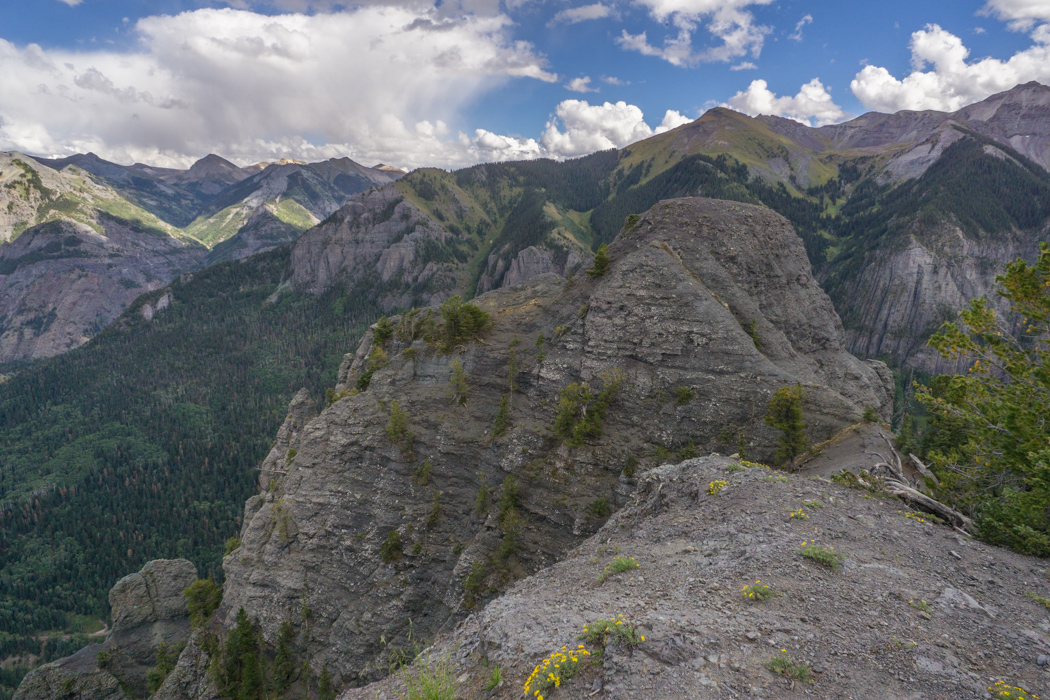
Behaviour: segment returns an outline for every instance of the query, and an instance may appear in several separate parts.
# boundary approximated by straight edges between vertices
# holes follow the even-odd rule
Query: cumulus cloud
[[[15,149],[43,155],[90,151],[120,162],[141,161],[182,167],[207,152],[217,152],[242,163],[288,157],[312,159],[348,155],[367,164],[380,160],[406,166],[428,164],[457,165],[472,162],[478,150],[497,146],[486,133],[460,141],[449,137],[447,124],[457,121],[465,106],[484,92],[511,79],[558,80],[529,43],[511,39],[506,15],[463,14],[454,18],[431,7],[373,5],[330,14],[269,16],[236,9],[204,9],[171,16],[146,17],[134,25],[140,46],[132,53],[46,49],[33,44],[21,48],[0,38],[0,149]]]
[[[815,78],[802,86],[798,94],[794,96],[778,96],[769,89],[766,81],[759,79],[752,82],[746,91],[742,91],[731,97],[725,105],[738,111],[754,116],[762,114],[779,116],[795,120],[810,126],[820,126],[843,121],[851,116],[833,102],[831,95],[819,79]]]
[[[601,76],[601,80],[606,83],[610,85],[617,86],[623,86],[630,85],[632,81],[625,81],[614,76]]]
[[[969,52],[960,38],[932,23],[912,34],[910,44],[912,59],[912,72],[901,79],[895,78],[887,68],[869,65],[859,72],[851,83],[851,90],[866,108],[886,112],[930,109],[952,111],[1024,82],[1034,80],[1050,84],[1050,25],[1035,26],[1031,33],[1032,46],[1016,53],[1005,61],[989,57],[968,62]],[[1050,2],[1033,0],[995,0],[988,5],[1002,18],[1012,21],[1041,19],[1043,10],[1050,17]]]
[[[1050,0],[989,0],[978,14],[990,16],[1009,22],[1010,28],[1017,30],[1026,31],[1039,22],[1050,22]]]
[[[610,7],[601,3],[592,4],[563,10],[555,14],[548,24],[549,27],[560,23],[573,24],[590,20],[594,20],[617,16],[614,10]]]
[[[801,42],[803,38],[802,31],[803,27],[813,22],[813,16],[807,13],[795,26],[795,30],[789,37],[790,39]]]
[[[773,0],[635,0],[638,4],[648,9],[651,16],[659,22],[673,24],[678,34],[664,38],[662,45],[651,44],[646,33],[632,34],[624,30],[616,42],[624,49],[663,59],[677,66],[688,66],[703,62],[727,62],[744,55],[759,56],[766,36],[772,31],[770,27],[757,24],[754,16],[747,7],[770,4]],[[701,23],[706,23],[706,30],[721,43],[699,50],[694,50],[692,43],[694,32]]]
[[[587,76],[571,79],[565,86],[568,90],[581,93],[598,92],[598,88],[590,86],[591,78]]]
[[[562,158],[579,156],[601,150],[623,147],[691,121],[675,110],[668,110],[659,126],[654,130],[646,124],[642,110],[638,107],[621,101],[614,103],[606,102],[600,105],[591,105],[585,101],[569,99],[559,104],[553,117],[548,123],[540,141],[544,153],[547,157]]]
[[[58,0],[61,2],[71,7],[75,7],[83,2],[83,0]]]
[[[729,70],[733,71],[748,70],[752,70],[757,69],[757,65],[752,62],[741,62],[741,63],[731,66]]]

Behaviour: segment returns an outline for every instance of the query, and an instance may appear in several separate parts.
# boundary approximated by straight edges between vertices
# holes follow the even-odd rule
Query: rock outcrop
[[[156,664],[156,654],[162,644],[172,653],[179,653],[190,637],[187,603],[182,591],[196,580],[196,569],[190,561],[180,559],[150,561],[140,572],[124,577],[113,586],[109,596],[112,613],[111,633],[104,643],[87,645],[74,655],[40,667],[26,676],[15,695],[15,700],[54,700],[58,698],[77,698],[85,700],[125,700],[129,697],[148,697],[146,672]]]
[[[645,641],[635,646],[607,645],[599,665],[585,664],[577,676],[562,683],[553,697],[619,700],[753,697],[784,699],[800,697],[959,700],[999,697],[989,691],[1000,681],[1042,696],[1050,686],[1050,636],[1045,605],[1025,594],[1046,594],[1046,562],[976,542],[889,501],[815,477],[787,476],[725,458],[705,457],[644,472],[630,503],[558,563],[522,581],[448,633],[420,658],[434,665],[449,660],[458,697],[518,698],[534,666],[558,648],[576,648],[583,625],[620,615]],[[394,700],[406,693],[397,676],[365,687],[344,691],[339,700]],[[805,665],[813,682],[800,683],[775,673],[767,666],[777,655]],[[843,559],[837,572],[801,556],[802,543],[833,548]],[[639,567],[597,580],[615,557],[633,557]],[[762,602],[743,595],[742,587],[768,585],[774,595]],[[493,664],[500,667],[503,685],[486,694]],[[727,483],[716,495],[707,492],[715,480]],[[856,455],[870,467],[872,455]],[[807,518],[789,517],[800,508]],[[586,643],[593,654],[601,647]]]
[[[667,450],[747,449],[753,456],[770,456],[778,435],[762,421],[776,388],[801,383],[806,391],[805,415],[810,439],[822,441],[858,419],[867,405],[885,416],[890,409],[890,381],[885,366],[861,362],[844,350],[842,328],[828,300],[811,275],[801,242],[783,218],[763,208],[716,200],[688,199],[661,202],[610,246],[611,265],[603,276],[577,275],[569,282],[549,273],[476,299],[495,323],[482,340],[443,354],[414,332],[427,313],[393,319],[399,332],[381,344],[370,331],[355,354],[347,357],[329,407],[312,419],[308,397],[300,395],[262,468],[261,493],[246,504],[241,546],[225,558],[225,598],[220,612],[229,624],[242,606],[272,645],[283,621],[296,620],[298,653],[346,687],[384,674],[389,651],[428,638],[493,588],[554,562],[599,527],[632,491],[635,465],[653,464]],[[575,394],[594,411],[593,395],[619,381],[599,432],[573,448],[552,430],[565,389],[586,382],[592,398]],[[510,421],[505,434],[492,435],[504,396]],[[449,387],[455,362],[463,368],[467,389]],[[400,429],[390,421],[395,401],[407,424]],[[320,229],[299,245],[320,244]]]

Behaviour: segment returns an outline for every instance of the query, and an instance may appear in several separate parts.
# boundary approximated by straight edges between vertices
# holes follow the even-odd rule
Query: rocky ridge
[[[313,418],[307,395],[298,396],[260,475],[261,493],[247,502],[240,546],[225,558],[226,584],[220,617],[229,623],[242,605],[271,644],[284,620],[302,620],[298,650],[316,668],[327,668],[340,685],[362,683],[385,673],[388,648],[427,638],[463,612],[472,595],[555,562],[600,526],[608,512],[623,503],[634,485],[631,462],[649,463],[660,450],[714,446],[729,433],[756,455],[769,455],[777,436],[763,421],[766,403],[778,387],[802,382],[807,392],[806,416],[812,440],[827,439],[858,418],[866,405],[885,415],[890,407],[889,379],[884,366],[866,364],[845,353],[841,328],[828,301],[810,275],[801,243],[784,219],[761,207],[691,198],[660,203],[611,246],[609,271],[599,278],[579,273],[569,284],[550,274],[479,297],[475,302],[495,320],[483,340],[442,355],[409,331],[380,344],[370,331],[356,354],[347,357],[329,407]],[[563,388],[582,380],[597,390],[621,380],[600,435],[573,449],[550,431]],[[506,512],[496,506],[507,483],[518,483],[511,553],[496,554],[507,537]],[[406,414],[411,446],[387,436],[393,402]],[[468,387],[463,404],[448,392],[454,360],[462,365]],[[502,394],[509,398],[511,425],[504,436],[491,435]],[[191,641],[176,673],[185,681],[203,651]],[[477,564],[485,571],[483,590],[468,593],[462,584]],[[374,348],[383,346],[389,362],[369,368]],[[372,373],[365,391],[352,391],[366,370]],[[491,507],[478,507],[478,490],[490,494]],[[686,401],[676,400],[680,388],[693,393]]]
[[[654,468],[641,475],[630,502],[561,561],[521,581],[438,640],[420,659],[451,662],[458,697],[508,699],[522,697],[521,687],[535,665],[557,648],[576,648],[583,625],[621,615],[646,640],[635,647],[609,644],[598,667],[586,663],[581,673],[544,697],[637,699],[712,698],[862,698],[956,700],[991,698],[997,681],[1044,696],[1050,686],[1050,614],[1044,604],[1028,595],[1046,596],[1050,590],[1045,562],[976,542],[893,499],[876,498],[818,477],[790,476],[725,457],[712,456]],[[393,700],[405,691],[399,676],[340,694],[340,700]],[[785,655],[808,666],[813,682],[793,681],[768,669],[771,658]],[[841,570],[833,571],[799,555],[803,542],[831,548],[843,556]],[[640,567],[598,581],[604,569],[615,557],[633,557]],[[742,587],[768,584],[775,596],[761,602],[745,597]],[[500,667],[503,683],[491,692],[485,691],[492,664]],[[715,495],[708,492],[715,481],[727,482]],[[857,459],[870,466],[871,455],[858,454]],[[807,518],[790,517],[800,508]]]

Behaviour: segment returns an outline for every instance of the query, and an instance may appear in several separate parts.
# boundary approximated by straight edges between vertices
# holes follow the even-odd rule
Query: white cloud
[[[549,21],[548,26],[552,26],[560,23],[573,24],[590,20],[594,20],[618,16],[611,7],[600,3],[595,3],[588,5],[566,9],[559,12]]]
[[[1033,45],[1004,60],[988,57],[967,63],[969,51],[958,37],[936,25],[927,25],[924,29],[913,33],[911,38],[912,72],[901,79],[894,77],[886,68],[869,65],[863,68],[851,83],[852,91],[866,108],[886,112],[929,109],[953,111],[1024,82],[1034,80],[1050,84],[1050,27],[1046,25],[1037,26],[1031,33]],[[996,12],[1005,19],[1034,18],[1041,7],[1050,15],[1050,1],[995,0]]]
[[[75,7],[83,2],[83,0],[58,0],[61,2],[71,7]]]
[[[786,96],[778,97],[770,90],[765,80],[754,80],[746,91],[742,91],[730,98],[725,106],[753,116],[762,114],[779,116],[795,120],[811,126],[821,126],[827,124],[841,122],[850,116],[834,103],[829,92],[818,78],[814,79],[802,86],[798,94],[794,97]]]
[[[406,166],[437,164],[449,166],[474,162],[473,148],[488,148],[491,140],[476,136],[477,146],[446,140],[447,124],[459,121],[465,106],[486,91],[515,77],[557,81],[530,44],[509,37],[510,20],[504,15],[463,14],[452,18],[445,9],[377,6],[330,14],[269,16],[231,9],[209,9],[141,19],[135,25],[140,47],[133,53],[44,49],[33,44],[20,48],[0,38],[0,149],[15,149],[48,156],[90,151],[120,162],[138,161],[181,166],[211,151],[243,163],[285,157],[312,159],[348,155],[367,164],[380,161]]]
[[[729,70],[733,71],[748,70],[752,70],[757,69],[757,65],[752,62],[741,62],[741,63],[731,66]]]
[[[980,35],[985,34],[986,30],[982,27],[979,26],[974,28],[974,33]]]
[[[790,39],[801,42],[803,38],[802,31],[803,27],[813,22],[813,16],[807,13],[795,26],[795,30],[789,37]]]
[[[565,85],[568,90],[579,93],[598,92],[598,88],[592,87],[590,86],[591,78],[587,76],[575,78]]]
[[[614,103],[606,102],[600,105],[591,105],[585,101],[569,99],[559,103],[553,118],[549,121],[540,141],[546,157],[560,158],[573,157],[611,148],[620,148],[690,121],[675,110],[668,110],[660,126],[654,130],[645,123],[642,109],[621,101]]]
[[[614,76],[601,76],[601,80],[606,83],[610,85],[619,86],[626,86],[631,84],[631,81],[625,81]]]
[[[748,54],[758,58],[766,35],[772,31],[770,27],[756,24],[754,15],[746,9],[751,6],[769,4],[774,0],[634,0],[647,9],[652,17],[659,22],[674,24],[678,35],[666,37],[661,47],[649,43],[647,33],[631,34],[624,29],[617,42],[622,48],[663,59],[677,66],[688,66],[703,62],[728,61]],[[701,22],[706,22],[706,29],[722,43],[695,52],[692,45],[693,33]]]
[[[1008,22],[1011,29],[1024,31],[1030,29],[1036,22],[1050,22],[1050,0],[988,0],[979,13],[982,15],[993,16]]]

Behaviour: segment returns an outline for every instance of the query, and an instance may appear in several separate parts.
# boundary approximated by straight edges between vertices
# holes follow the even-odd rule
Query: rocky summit
[[[316,417],[306,393],[298,395],[260,474],[260,493],[247,502],[240,544],[225,557],[225,598],[213,624],[230,626],[242,606],[272,646],[286,620],[296,624],[296,650],[315,669],[326,669],[339,687],[355,686],[387,674],[390,651],[429,639],[517,579],[557,562],[593,533],[629,498],[639,473],[674,454],[744,449],[755,459],[770,458],[779,435],[763,421],[770,398],[779,387],[802,385],[810,440],[825,440],[859,419],[867,406],[882,416],[890,409],[890,380],[884,365],[859,361],[844,350],[842,326],[810,272],[801,242],[783,218],[761,207],[704,199],[666,200],[630,224],[610,250],[604,275],[580,273],[568,281],[550,274],[486,294],[474,302],[492,321],[477,341],[444,344],[452,307],[413,312],[374,326],[344,364],[324,410]],[[195,635],[157,698],[201,697],[204,647]],[[567,439],[565,421],[585,421],[589,413],[597,428]]]

